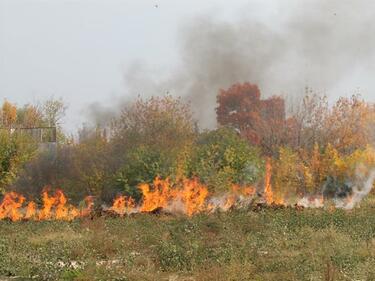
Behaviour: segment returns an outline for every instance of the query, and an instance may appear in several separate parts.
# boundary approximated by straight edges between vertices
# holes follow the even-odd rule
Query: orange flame
[[[238,185],[232,185],[232,191],[224,196],[218,197],[209,197],[209,193],[208,188],[197,179],[181,179],[176,183],[172,183],[168,178],[164,179],[156,178],[152,184],[140,184],[139,188],[142,194],[142,200],[138,206],[133,198],[124,196],[119,196],[113,200],[113,205],[107,209],[121,216],[135,212],[152,212],[159,209],[169,212],[179,211],[189,216],[202,212],[209,212],[218,209],[227,210],[236,204],[240,199],[252,197],[255,193],[255,188],[250,186],[243,187]],[[25,197],[14,192],[6,193],[0,205],[0,219],[9,219],[13,221],[26,220],[65,220],[69,221],[79,217],[85,217],[90,215],[94,207],[93,197],[90,196],[85,198],[85,208],[79,209],[68,203],[68,199],[60,189],[57,189],[54,194],[50,194],[47,187],[42,193],[42,205],[39,209],[37,205],[33,200],[24,205],[25,201]]]
[[[34,218],[34,215],[35,217],[37,211],[37,207],[35,203],[32,201],[30,202],[29,202],[26,209],[26,213],[24,218],[26,219],[30,219]]]
[[[173,191],[170,184],[169,179],[163,180],[156,178],[153,183],[153,188],[152,190],[149,184],[141,184],[139,187],[143,195],[143,201],[142,205],[140,209],[143,212],[151,212],[159,208],[165,208],[170,200],[176,197],[177,193]]]
[[[266,164],[266,170],[265,179],[264,186],[265,184],[264,193],[264,199],[265,199],[267,204],[270,205],[274,202],[274,197],[271,184],[272,171],[272,167],[270,159],[267,159]]]
[[[183,186],[185,188],[181,191],[182,199],[182,200],[185,204],[185,209],[188,216],[192,216],[194,214],[204,210],[206,199],[208,195],[208,190],[206,187],[199,183],[200,182],[196,179],[191,180],[187,179],[183,179]]]
[[[272,189],[272,185],[271,181],[272,175],[272,166],[271,161],[272,160],[268,159],[266,161],[266,170],[264,186],[264,198],[268,206],[269,205],[275,204],[278,205],[285,205],[285,203],[284,199],[278,196],[275,196],[275,195]]]
[[[114,201],[112,207],[108,210],[110,210],[122,216],[125,214],[128,214],[132,212],[133,209],[134,211],[135,205],[135,201],[130,196],[129,198],[125,196],[118,196]]]
[[[9,219],[12,221],[18,221],[23,219],[30,220],[50,220],[54,219],[59,220],[72,220],[78,217],[86,216],[91,213],[91,211],[93,204],[92,199],[88,198],[85,199],[86,203],[86,208],[81,211],[75,207],[67,203],[67,198],[61,190],[56,190],[54,196],[50,196],[46,188],[42,193],[42,197],[43,207],[39,210],[35,202],[30,201],[25,208],[21,208],[25,202],[25,197],[15,192],[6,193],[0,205],[0,219]]]
[[[25,200],[25,197],[16,193],[17,192],[12,192],[5,194],[4,198],[1,204],[0,205],[0,219],[8,218],[13,221],[17,221],[21,219],[22,218],[22,214],[20,213],[20,209]]]
[[[156,178],[153,183],[152,187],[148,184],[141,184],[139,187],[143,196],[143,200],[140,209],[143,212],[151,212],[159,208],[164,209],[170,207],[174,204],[182,204],[183,212],[190,216],[205,209],[206,201],[209,193],[207,187],[202,184],[196,179],[183,179],[178,183],[173,186],[168,179],[164,180]]]

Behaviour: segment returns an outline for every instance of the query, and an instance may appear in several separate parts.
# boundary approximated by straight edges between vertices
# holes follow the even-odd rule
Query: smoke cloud
[[[357,181],[352,187],[352,194],[349,198],[343,199],[336,199],[336,200],[335,204],[337,208],[341,208],[349,210],[354,208],[357,205],[370,193],[373,187],[373,185],[375,181],[375,170],[372,170],[368,176],[367,177],[361,173],[362,172],[357,171]]]
[[[266,20],[256,16],[260,11],[252,10],[251,6],[244,7],[243,15],[239,19],[232,21],[226,21],[218,18],[214,15],[206,15],[198,17],[182,25],[179,30],[178,41],[180,62],[172,69],[160,76],[158,71],[153,72],[147,64],[137,63],[128,68],[125,74],[125,82],[128,98],[115,101],[118,106],[132,98],[139,95],[143,97],[168,93],[185,98],[191,102],[195,115],[199,119],[201,127],[212,127],[216,125],[215,116],[216,96],[220,88],[227,88],[234,83],[247,81],[258,84],[265,96],[282,94],[296,97],[302,95],[306,86],[329,93],[336,90],[357,71],[371,71],[371,65],[374,59],[375,34],[374,13],[375,4],[371,1],[295,1],[280,2],[272,19]],[[90,108],[91,115],[105,119],[114,114],[112,105],[108,115],[105,109],[97,105]]]

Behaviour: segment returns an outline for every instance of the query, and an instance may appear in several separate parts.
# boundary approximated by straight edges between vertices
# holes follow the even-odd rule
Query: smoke
[[[336,199],[336,204],[335,204],[337,208],[341,208],[349,210],[352,209],[364,199],[370,192],[372,190],[375,179],[375,170],[372,170],[368,176],[366,177],[359,169],[357,172],[357,182],[352,187],[352,195],[349,197],[345,199]]]
[[[215,118],[216,96],[220,88],[227,88],[234,83],[247,81],[258,84],[265,96],[282,94],[296,97],[304,93],[305,85],[320,91],[329,92],[339,89],[353,72],[360,70],[370,71],[371,62],[374,58],[375,27],[373,20],[375,4],[371,1],[303,1],[291,0],[277,3],[271,18],[266,20],[258,16],[264,12],[247,5],[238,19],[227,21],[210,14],[197,17],[181,25],[178,38],[179,62],[175,67],[161,75],[159,71],[151,69],[146,63],[138,62],[128,68],[125,74],[125,82],[128,98],[115,103],[119,106],[137,95],[144,97],[168,93],[185,98],[191,102],[195,115],[199,119],[201,127],[214,127],[216,123]],[[103,108],[91,107],[92,116],[107,119],[108,115],[103,113]],[[115,112],[111,106],[111,113]]]

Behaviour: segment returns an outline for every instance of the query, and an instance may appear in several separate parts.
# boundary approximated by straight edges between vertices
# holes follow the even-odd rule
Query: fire
[[[25,197],[14,192],[10,192],[10,193],[5,194],[4,198],[1,204],[0,205],[0,220],[6,218],[8,218],[13,221],[17,221],[21,219],[22,219],[22,215],[20,211],[20,209],[25,200]]]
[[[272,166],[270,161],[269,158],[266,162],[266,171],[264,183],[265,188],[264,189],[264,198],[267,204],[269,205],[273,203],[273,193],[271,183],[272,170]]]
[[[40,211],[38,215],[38,219],[41,220],[55,219],[60,220],[72,220],[81,214],[74,206],[67,204],[67,198],[61,190],[57,189],[54,195],[52,196],[49,195],[47,190],[43,191],[42,195],[43,207]]]
[[[108,210],[113,212],[121,216],[137,212],[149,213],[159,210],[166,212],[177,212],[192,216],[195,214],[203,212],[211,212],[217,209],[220,209],[225,211],[234,206],[238,199],[249,198],[255,196],[255,188],[248,186],[242,187],[238,185],[233,185],[230,193],[220,197],[210,196],[208,188],[197,179],[188,179],[184,178],[173,184],[169,179],[156,178],[151,184],[144,183],[138,186],[142,194],[142,199],[138,206],[131,197],[119,196],[113,201],[113,205]]]
[[[26,200],[25,197],[15,192],[6,193],[0,205],[0,219],[10,219],[11,221],[28,220],[72,220],[78,217],[86,216],[91,213],[91,210],[93,206],[92,199],[88,197],[85,199],[86,203],[86,209],[80,210],[73,206],[67,203],[68,200],[62,191],[58,189],[53,196],[49,195],[48,191],[46,188],[42,194],[42,199],[43,205],[41,209],[38,209],[37,204],[32,201],[28,202],[26,206],[23,206]]]
[[[173,200],[177,195],[177,193],[171,186],[169,179],[163,180],[156,178],[153,183],[153,190],[149,184],[141,184],[139,187],[143,195],[143,201],[142,205],[140,209],[143,212],[151,212],[159,208],[165,208],[169,202]]]
[[[27,219],[31,219],[36,215],[37,209],[37,205],[32,201],[28,203],[26,210],[25,217],[23,218]]]
[[[208,190],[204,185],[200,184],[198,180],[196,179],[192,180],[184,179],[183,184],[184,188],[182,191],[182,200],[185,204],[185,208],[187,215],[191,216],[192,215],[199,212],[204,210],[205,208],[206,199],[208,195]]]
[[[133,198],[121,195],[115,198],[111,207],[107,208],[106,210],[122,216],[137,212],[142,212],[149,213],[158,210],[162,210],[165,212],[179,212],[190,216],[202,212],[209,212],[218,209],[227,210],[236,204],[236,202],[243,199],[252,197],[255,193],[255,188],[247,186],[243,187],[238,185],[233,185],[231,191],[224,196],[218,197],[210,196],[208,188],[197,179],[188,179],[184,178],[173,184],[169,179],[156,178],[152,184],[142,184],[138,186],[142,194],[142,200],[137,204]],[[0,205],[0,219],[10,219],[11,221],[28,220],[65,220],[69,221],[76,218],[89,216],[94,208],[94,202],[93,197],[89,196],[85,198],[85,208],[79,209],[68,203],[68,200],[62,190],[58,189],[52,194],[47,187],[41,194],[42,207],[38,208],[38,206],[34,201],[26,202],[25,197],[15,192],[6,193]]]
[[[271,160],[267,158],[266,165],[266,171],[264,183],[264,198],[268,206],[273,204],[278,205],[285,205],[285,201],[284,198],[275,195],[272,189],[272,185],[271,181],[272,177],[272,167]]]
[[[135,201],[130,197],[122,196],[118,196],[114,201],[112,207],[108,210],[110,210],[122,216],[130,213],[134,210],[135,206]]]
[[[202,184],[196,179],[183,179],[179,182],[175,184],[172,184],[169,179],[163,180],[159,178],[155,178],[152,187],[148,184],[143,184],[139,186],[143,196],[142,203],[140,209],[143,212],[151,212],[157,209],[172,209],[179,205],[182,212],[190,216],[194,214],[205,210],[207,201],[206,200],[209,194],[207,187]]]

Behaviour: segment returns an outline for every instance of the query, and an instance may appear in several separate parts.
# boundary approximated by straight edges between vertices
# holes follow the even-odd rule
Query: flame
[[[34,218],[35,214],[36,216],[37,209],[37,205],[32,201],[30,202],[29,202],[26,209],[26,213],[24,218],[26,219],[30,219]]]
[[[270,205],[274,202],[274,197],[271,184],[272,171],[272,167],[270,159],[267,159],[266,164],[266,171],[264,185],[265,185],[264,192],[264,198],[267,204]]]
[[[203,185],[199,183],[200,182],[196,179],[191,180],[187,179],[184,179],[183,182],[184,189],[182,191],[182,200],[185,204],[185,208],[187,216],[191,216],[194,214],[204,210],[206,201],[206,199],[209,193],[207,188]]]
[[[275,195],[272,189],[272,185],[271,181],[272,177],[272,167],[271,160],[268,158],[266,161],[266,171],[264,185],[264,198],[268,206],[269,205],[274,205],[272,204],[279,205],[285,205],[285,201],[284,198]]]
[[[226,211],[245,199],[253,197],[256,191],[254,187],[248,186],[233,185],[231,191],[221,196],[211,196],[207,187],[196,178],[191,179],[183,178],[174,183],[167,179],[156,178],[151,184],[142,184],[138,186],[142,194],[142,198],[138,205],[132,197],[122,195],[115,198],[112,205],[107,210],[122,216],[137,212],[144,212],[148,213],[159,209],[165,212],[180,212],[188,216],[192,216],[198,213],[205,212],[210,212],[218,209]],[[58,189],[53,193],[49,192],[49,188],[45,188],[41,195],[41,199],[42,203],[39,209],[35,201],[26,202],[25,197],[15,192],[6,193],[0,205],[0,219],[9,219],[13,221],[26,220],[65,220],[69,221],[76,218],[89,216],[92,212],[94,207],[94,200],[92,196],[85,197],[85,207],[80,209],[68,203],[68,200],[62,190]]]
[[[53,196],[50,196],[46,188],[42,193],[42,199],[43,205],[41,209],[38,209],[37,205],[33,200],[27,203],[26,207],[22,207],[26,200],[25,197],[15,192],[6,193],[0,205],[0,220],[5,219],[9,219],[12,221],[18,221],[23,219],[28,220],[72,220],[78,217],[83,217],[89,215],[93,206],[93,200],[89,197],[85,198],[86,208],[81,211],[75,207],[67,203],[68,200],[62,191],[58,189]]]
[[[8,218],[13,221],[17,221],[21,219],[22,218],[22,214],[20,213],[20,209],[25,200],[25,197],[16,193],[17,192],[10,192],[6,194],[5,194],[4,198],[1,204],[0,205],[0,220],[3,219]]]
[[[148,184],[141,184],[139,187],[142,193],[143,197],[142,203],[140,209],[141,212],[151,212],[157,209],[170,209],[177,205],[182,205],[182,211],[189,216],[205,210],[206,204],[206,200],[209,194],[207,187],[202,184],[196,179],[184,179],[173,185],[169,179],[163,180],[157,177],[153,182],[152,186]]]
[[[134,210],[135,206],[135,202],[133,198],[124,196],[118,196],[114,201],[112,207],[108,210],[110,210],[121,216],[131,213]]]
[[[171,188],[171,185],[169,179],[163,180],[156,178],[153,182],[153,188],[148,184],[141,184],[139,187],[143,195],[143,202],[141,208],[140,207],[141,212],[151,212],[159,208],[165,208],[169,201],[173,200],[177,196],[177,192]]]
[[[56,201],[56,198],[54,197],[49,197],[47,189],[46,191],[45,189],[42,193],[43,209],[39,212],[38,219],[41,220],[46,220],[50,218],[51,214],[51,210]]]

